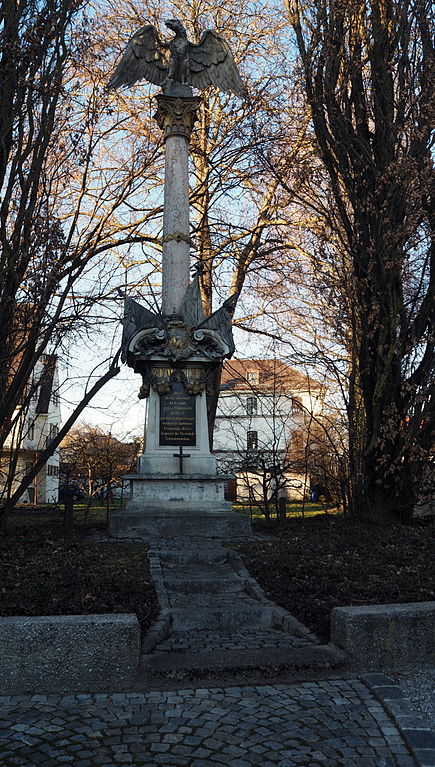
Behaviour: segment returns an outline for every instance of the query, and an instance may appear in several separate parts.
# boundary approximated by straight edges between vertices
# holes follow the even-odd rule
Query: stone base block
[[[126,501],[123,509],[112,514],[110,524],[110,534],[127,537],[135,536],[144,538],[207,537],[231,538],[251,535],[250,519],[242,514],[233,513],[231,503],[223,498],[226,476],[187,474],[170,476],[154,475],[129,475],[130,495]]]
[[[126,512],[150,514],[176,511],[185,512],[199,512],[204,513],[208,511],[212,513],[225,512],[230,512],[232,508],[231,503],[224,499],[225,476],[189,474],[178,475],[143,474],[139,475],[126,475],[130,483],[130,494],[124,506]]]
[[[331,641],[346,652],[357,667],[373,671],[379,671],[398,668],[432,667],[435,661],[434,631],[435,627],[435,602],[356,606],[334,608],[331,613]]]
[[[73,615],[69,616],[5,617],[0,618],[0,694],[11,695],[30,693],[63,693],[75,691],[100,691],[130,688],[135,679],[139,662],[140,644],[140,625],[134,614],[106,615]]]
[[[122,511],[113,513],[110,522],[110,534],[121,537],[138,537],[146,539],[187,537],[198,538],[227,538],[247,537],[251,536],[251,527],[249,518],[245,515],[232,512],[226,512],[212,513],[205,511],[190,514],[185,512],[173,513],[166,513],[156,508],[152,509],[148,508],[146,513]]]

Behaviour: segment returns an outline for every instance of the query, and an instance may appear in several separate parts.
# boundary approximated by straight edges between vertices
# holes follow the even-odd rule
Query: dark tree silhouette
[[[409,516],[417,498],[431,490],[430,465],[434,431],[434,300],[435,266],[433,174],[431,147],[434,111],[433,68],[433,8],[424,0],[379,0],[347,2],[316,0],[302,4],[297,1],[287,6],[296,36],[319,155],[329,176],[343,247],[348,252],[355,299],[355,324],[351,330],[355,356],[353,373],[355,389],[363,406],[363,418],[357,419],[362,439],[354,439],[355,449],[360,451],[361,483],[354,495],[354,511],[378,517],[382,515]]]

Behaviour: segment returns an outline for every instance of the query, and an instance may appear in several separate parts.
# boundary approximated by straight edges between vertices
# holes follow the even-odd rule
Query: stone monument
[[[165,144],[165,168],[162,252],[162,311],[155,313],[127,297],[123,327],[122,360],[143,377],[139,397],[148,399],[144,452],[138,462],[138,474],[129,476],[130,494],[122,510],[111,515],[111,532],[122,535],[135,534],[150,537],[195,536],[229,536],[249,533],[250,523],[246,517],[232,512],[230,503],[224,499],[225,477],[217,475],[215,459],[210,450],[207,395],[211,396],[217,369],[234,352],[231,319],[235,295],[209,317],[205,317],[200,296],[198,274],[190,283],[190,248],[188,156],[190,137],[200,99],[193,95],[192,86],[200,88],[212,85],[241,96],[244,90],[234,60],[225,41],[211,29],[204,33],[199,44],[190,43],[183,25],[176,19],[165,23],[176,35],[169,43],[162,41],[153,26],[144,26],[131,39],[109,83],[108,88],[115,88],[145,79],[163,87],[163,93],[158,94],[155,118],[163,133]]]

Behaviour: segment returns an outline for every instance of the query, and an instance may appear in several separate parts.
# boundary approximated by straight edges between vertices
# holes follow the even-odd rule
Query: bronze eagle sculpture
[[[163,87],[165,93],[169,95],[178,86],[192,86],[199,89],[210,86],[214,86],[224,91],[240,96],[244,94],[245,89],[232,54],[227,43],[218,33],[210,29],[204,32],[198,45],[189,41],[184,27],[179,19],[171,19],[164,24],[176,34],[168,43],[161,40],[154,26],[147,25],[139,29],[130,40],[108,84],[108,89],[115,89],[124,86],[130,86],[142,79]]]

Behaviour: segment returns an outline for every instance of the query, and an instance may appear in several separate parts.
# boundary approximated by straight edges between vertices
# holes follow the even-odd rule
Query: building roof
[[[308,376],[303,374],[278,359],[232,359],[224,362],[221,379],[221,391],[230,390],[246,390],[292,392],[307,392],[314,391],[318,394],[323,388],[321,384]]]

